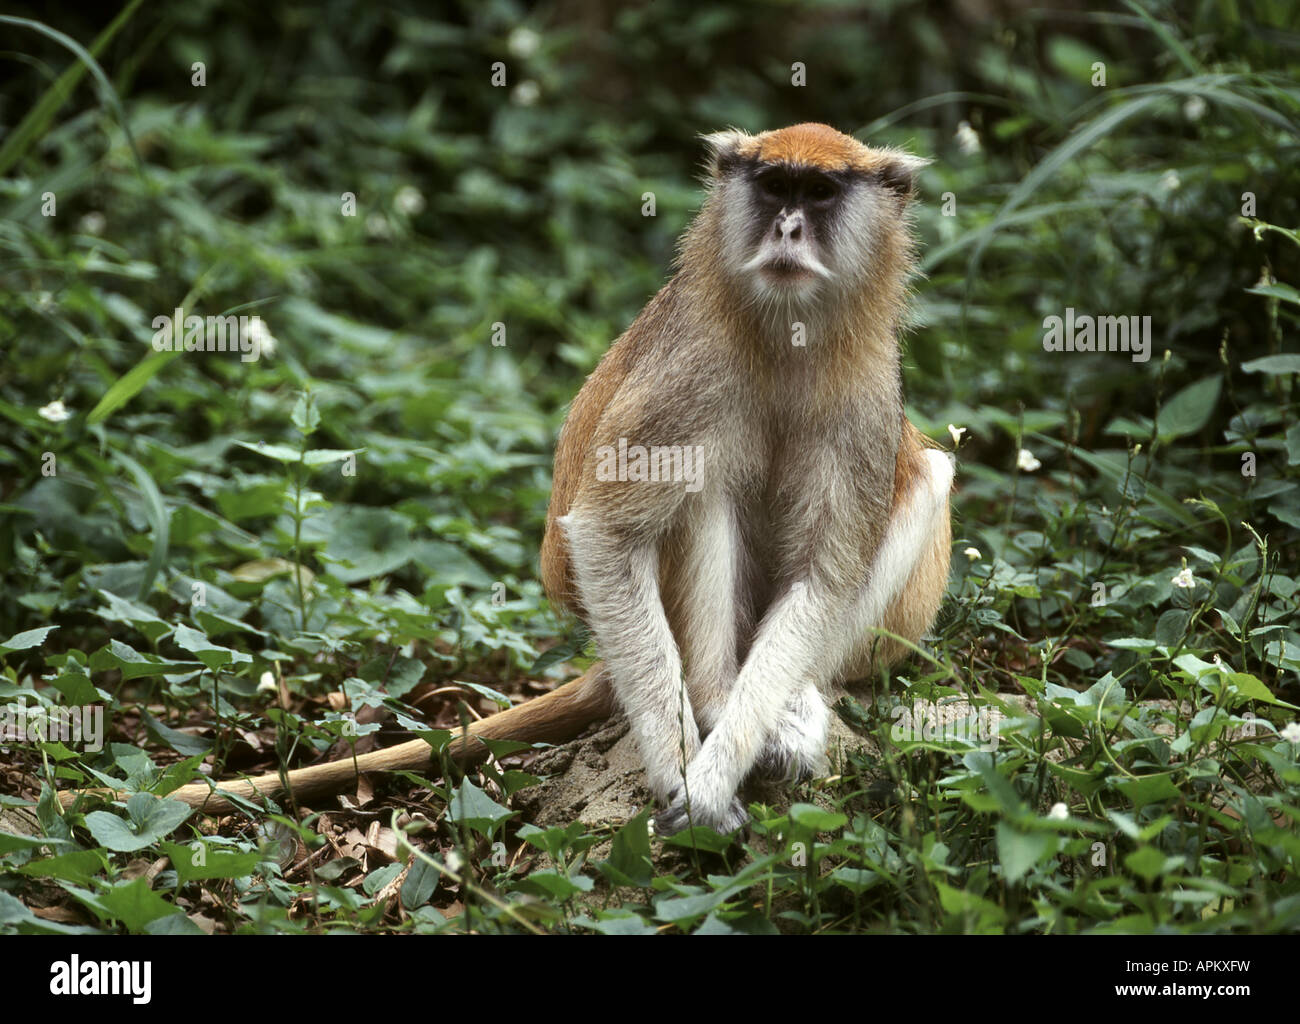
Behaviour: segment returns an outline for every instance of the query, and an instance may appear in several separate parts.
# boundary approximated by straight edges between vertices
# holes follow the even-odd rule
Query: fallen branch
[[[480,739],[559,743],[576,737],[588,724],[608,717],[613,707],[612,693],[600,662],[580,676],[544,695],[454,730],[447,748],[448,756],[460,762],[473,762],[489,753]],[[304,800],[341,791],[355,782],[360,773],[425,768],[431,763],[432,746],[422,738],[362,755],[288,771],[288,784],[296,799]],[[246,799],[281,794],[285,787],[278,772],[256,777],[185,785],[167,795],[167,799],[178,800],[211,815],[232,813],[237,807],[214,787]],[[65,790],[58,795],[65,808],[89,793],[124,800],[128,794],[110,789]]]

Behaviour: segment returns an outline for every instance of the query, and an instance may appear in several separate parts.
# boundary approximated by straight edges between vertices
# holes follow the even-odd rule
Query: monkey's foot
[[[689,816],[683,787],[679,784],[670,795],[667,808],[655,814],[653,819],[655,831],[660,836],[670,836],[682,831],[691,825],[700,825],[709,827],[720,834],[725,835],[735,831],[744,825],[749,818],[748,812],[743,802],[735,796],[719,811],[710,811],[698,801],[693,801]]]
[[[797,694],[786,707],[764,744],[752,770],[755,775],[777,781],[804,782],[816,776],[826,765],[825,748],[829,722],[829,712],[824,702],[815,691]]]

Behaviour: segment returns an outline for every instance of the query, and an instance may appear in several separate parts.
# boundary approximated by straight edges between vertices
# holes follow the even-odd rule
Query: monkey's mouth
[[[776,258],[762,264],[759,269],[763,278],[770,283],[786,285],[800,283],[811,280],[816,276],[815,272],[803,262],[787,258]]]

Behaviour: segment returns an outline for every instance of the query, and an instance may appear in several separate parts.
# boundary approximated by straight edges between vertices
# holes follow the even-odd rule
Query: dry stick
[[[454,730],[447,750],[450,757],[468,762],[486,756],[487,748],[475,739],[560,743],[573,738],[589,724],[609,716],[613,708],[612,692],[599,662],[577,678],[542,696]],[[432,747],[422,738],[358,756],[288,771],[288,783],[295,797],[301,800],[340,791],[355,781],[360,772],[425,768],[431,763]],[[180,801],[213,815],[235,812],[236,806],[205,782],[185,785],[167,795],[167,799]],[[278,772],[247,779],[229,780],[218,784],[223,790],[245,799],[276,795],[284,790]],[[87,792],[124,800],[126,793],[105,789],[61,791],[59,798],[65,808]]]

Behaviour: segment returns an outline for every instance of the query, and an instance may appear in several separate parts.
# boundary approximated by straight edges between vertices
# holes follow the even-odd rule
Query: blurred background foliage
[[[278,467],[235,444],[295,437],[288,415],[299,390],[310,389],[322,415],[314,446],[365,450],[356,476],[319,472],[311,480],[328,502],[374,510],[297,538],[294,548],[343,565],[360,545],[392,553],[375,572],[437,606],[449,587],[482,591],[498,579],[540,611],[535,568],[554,432],[579,381],[668,275],[674,241],[698,204],[699,134],[731,124],[755,131],[811,118],[931,157],[916,210],[925,261],[908,348],[908,394],[917,419],[936,437],[949,422],[966,427],[963,538],[1000,550],[1016,453],[1026,430],[1080,445],[1111,465],[1126,465],[1126,444],[1152,435],[1136,466],[1180,499],[1204,491],[1294,535],[1300,524],[1284,429],[1295,420],[1289,373],[1243,373],[1242,364],[1286,349],[1295,322],[1296,242],[1240,217],[1249,191],[1263,222],[1297,224],[1295,29],[1287,2],[1040,7],[1015,2],[693,3],[236,4],[199,1],[182,5],[14,7],[94,49],[106,79],[88,74],[61,39],[7,21],[0,196],[3,469],[0,624],[17,629],[92,605],[103,582],[130,587],[151,567],[147,498],[111,454],[130,453],[157,485],[171,523],[165,569],[227,585],[232,565],[289,545]],[[222,357],[150,359],[151,319],[184,303],[189,313],[258,312],[276,340],[274,355],[253,364]],[[1154,354],[1144,365],[1119,355],[1043,353],[1043,317],[1065,311],[1152,317]],[[1158,402],[1210,377],[1177,447],[1159,450]],[[1261,481],[1241,477],[1239,451],[1258,450]],[[54,423],[36,411],[57,399],[72,418]],[[44,451],[64,457],[57,477],[41,476]],[[41,216],[44,192],[57,196],[57,217]],[[791,86],[792,62],[806,65],[806,86]],[[642,216],[643,193],[654,192],[658,216]],[[490,84],[495,61],[505,62],[505,87]],[[356,216],[342,215],[344,192],[356,195]],[[490,344],[495,323],[505,324],[506,345]]]

